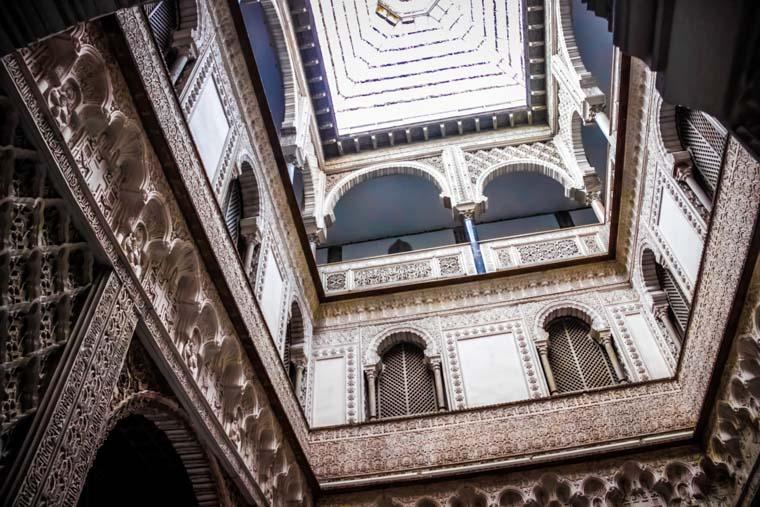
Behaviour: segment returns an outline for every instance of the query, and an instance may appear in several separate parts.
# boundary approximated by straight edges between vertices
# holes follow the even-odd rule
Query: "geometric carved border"
[[[87,472],[97,450],[95,446],[105,425],[113,391],[137,321],[134,304],[114,274],[110,274],[84,333],[84,337],[75,349],[69,372],[59,383],[63,388],[49,417],[37,433],[39,441],[33,453],[33,459],[20,487],[16,501],[16,505],[75,505]]]

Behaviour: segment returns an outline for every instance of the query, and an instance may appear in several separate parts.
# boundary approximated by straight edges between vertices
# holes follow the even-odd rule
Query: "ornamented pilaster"
[[[109,274],[84,315],[89,315],[89,321],[81,327],[82,335],[72,343],[72,351],[59,384],[63,388],[54,404],[41,414],[42,421],[29,454],[33,457],[21,478],[14,505],[27,506],[42,504],[52,506],[75,505],[88,471],[97,451],[95,447],[104,428],[115,386],[137,322],[135,305],[114,274]]]

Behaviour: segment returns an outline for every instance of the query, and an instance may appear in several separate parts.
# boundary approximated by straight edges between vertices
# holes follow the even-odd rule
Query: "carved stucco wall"
[[[121,306],[135,309],[209,432],[221,448],[224,464],[235,473],[251,497],[272,499],[297,484],[303,499],[310,493],[291,447],[298,441],[288,441],[254,373],[206,269],[199,263],[199,255],[148,138],[144,132],[120,70],[96,24],[88,24],[3,60],[50,152],[119,276],[127,287],[122,291],[130,301]],[[79,458],[75,457],[79,477],[68,477],[74,496],[94,451],[90,445]],[[263,340],[258,350],[266,356],[272,371],[282,370],[274,344]],[[136,10],[122,18],[127,34],[131,27],[147,37],[146,27],[135,19]],[[58,502],[56,476],[48,476],[45,495]],[[253,316],[257,339],[268,340],[259,313]],[[161,63],[148,45],[144,49],[153,66]],[[186,166],[202,175],[198,161],[191,158]],[[113,318],[110,324],[128,330],[121,319]],[[30,494],[39,495],[40,485],[31,487]],[[97,433],[98,418],[88,422]],[[172,90],[158,79],[156,86]],[[25,485],[18,493],[26,499]],[[107,362],[98,367],[109,369]],[[60,459],[50,452],[47,457]]]
[[[703,396],[708,369],[680,368],[676,379],[586,395],[582,399],[564,398],[430,417],[421,421],[387,421],[351,428],[312,431],[312,450],[316,473],[325,483],[348,478],[344,463],[352,462],[351,476],[386,476],[410,469],[431,470],[449,463],[466,461],[477,463],[535,451],[535,442],[545,443],[547,449],[566,444],[583,448],[607,433],[602,422],[615,413],[615,429],[609,428],[616,439],[628,436],[692,429]],[[600,264],[465,286],[436,289],[322,305],[315,340],[315,349],[322,339],[340,346],[360,345],[356,331],[363,337],[363,328],[389,322],[402,327],[409,322],[430,322],[431,333],[441,335],[445,329],[436,329],[436,320],[468,306],[462,317],[471,333],[479,326],[473,322],[482,307],[495,307],[496,320],[507,320],[504,308],[531,299],[572,299],[584,293],[612,295],[607,316],[617,339],[629,337],[625,316],[640,310],[658,342],[669,368],[675,368],[679,345],[658,325],[641,298],[637,272],[621,268],[635,266],[642,242],[652,241],[645,228],[653,213],[643,213],[641,223],[633,219],[644,209],[656,205],[652,188],[644,185],[647,180],[653,183],[664,174],[657,171],[658,144],[643,150],[637,138],[649,139],[653,76],[633,62],[626,168],[623,172],[622,221],[617,247],[619,264]],[[756,176],[743,154],[730,159],[725,169],[731,176],[717,202],[712,236],[705,247],[705,264],[702,268],[701,298],[695,295],[693,317],[683,347],[682,365],[692,361],[711,364],[715,357],[738,278],[742,272],[742,260],[747,253],[757,211]],[[644,378],[648,376],[635,361],[636,353],[624,342],[622,354],[635,358],[626,365]],[[727,245],[744,245],[726,257],[722,250]],[[596,421],[594,426],[581,431],[577,421]],[[426,453],[407,454],[402,449],[426,448]],[[616,299],[618,293],[633,293],[636,297]],[[457,383],[449,363],[449,385]],[[487,435],[489,443],[478,444],[480,435]],[[524,435],[516,441],[506,435]],[[567,424],[571,412],[575,426]],[[532,441],[530,452],[522,445]],[[644,415],[658,413],[657,420]]]
[[[229,239],[198,160],[186,150],[189,133],[175,121],[180,115],[156,55],[151,52],[146,29],[134,10],[119,15],[162,127],[172,135],[174,154],[209,235],[223,239],[212,247],[239,306],[247,311],[245,320],[296,438],[285,437],[267,399],[241,349],[241,341],[197,252],[184,221],[137,116],[118,67],[98,31],[91,24],[24,52],[24,60],[8,57],[3,62],[42,137],[119,278],[110,283],[103,321],[118,307],[107,328],[96,327],[92,339],[107,343],[85,377],[92,379],[118,370],[107,356],[114,350],[123,356],[132,327],[140,319],[217,446],[224,466],[237,474],[251,496],[272,500],[284,486],[303,481],[291,449],[299,442],[319,477],[327,481],[355,475],[375,476],[463,463],[479,463],[574,445],[590,449],[599,442],[693,428],[711,368],[681,369],[677,379],[584,395],[402,421],[308,432],[280,366],[276,343],[267,341],[264,325]],[[314,358],[344,353],[353,367],[348,378],[347,421],[361,418],[361,366],[372,338],[395,329],[414,329],[436,341],[430,344],[447,359],[449,399],[458,402],[455,380],[456,354],[451,356],[447,340],[458,332],[476,334],[507,329],[524,338],[527,351],[534,328],[531,321],[544,305],[565,301],[601,307],[618,340],[627,345],[617,317],[642,306],[635,269],[641,245],[657,243],[648,228],[663,188],[679,200],[678,187],[669,188],[667,167],[659,167],[651,128],[656,99],[652,92],[652,75],[634,62],[626,159],[617,263],[609,262],[456,287],[414,292],[327,305],[320,309]],[[700,285],[692,288],[695,306],[682,363],[713,365],[754,226],[760,190],[756,163],[734,142],[727,157],[728,170],[717,201],[713,229],[705,247],[705,265]],[[717,461],[741,483],[752,479],[749,472],[759,449],[747,438],[757,403],[752,393],[758,337],[756,311],[746,310],[740,324],[741,340],[737,340],[713,422],[707,467],[692,453],[679,454],[669,461],[644,457],[638,465],[641,491],[669,494],[681,483],[690,485],[689,495],[699,494],[702,474],[710,476]],[[70,499],[77,493],[54,470],[59,467],[48,457],[74,464],[79,480],[88,467],[86,454],[65,456],[40,453],[39,472],[23,490],[28,504],[40,494],[48,498]],[[563,481],[534,475],[516,487],[524,495],[586,494],[584,475],[568,471],[571,485],[550,489]],[[50,427],[52,442],[98,434],[107,397],[97,398],[80,428]],[[605,468],[604,495],[627,490],[617,478],[633,467],[616,463]],[[524,357],[526,379],[535,378],[533,394],[542,397],[542,377],[536,374],[535,357],[529,351]],[[245,81],[234,80],[245,105],[243,114],[255,118],[255,100]],[[457,496],[459,502],[474,497],[460,485],[442,485],[439,501]],[[272,209],[286,210],[274,171],[264,171],[275,197]],[[249,149],[260,155],[269,150],[262,132],[254,129]],[[232,30],[225,6],[214,6],[219,31]],[[244,67],[233,43],[227,63],[242,76]],[[494,501],[504,485],[476,483]],[[627,349],[630,371],[644,379],[631,349]],[[289,214],[272,210],[278,226],[287,229]],[[758,281],[754,282],[748,309],[756,305]],[[703,238],[707,226],[695,218],[692,224]],[[87,380],[84,394],[93,394],[97,382]],[[548,422],[555,431],[543,434],[540,421]],[[461,312],[463,302],[479,311]],[[684,200],[683,213],[695,212]],[[303,264],[295,261],[295,272],[302,273]],[[670,343],[671,365],[677,352]],[[615,424],[602,423],[615,413]],[[60,65],[50,66],[51,53]],[[520,434],[520,443],[507,437]]]

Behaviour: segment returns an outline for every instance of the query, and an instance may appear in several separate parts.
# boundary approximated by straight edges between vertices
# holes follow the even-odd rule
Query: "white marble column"
[[[549,390],[552,395],[557,393],[557,389],[556,382],[554,378],[549,359],[548,354],[548,343],[541,343],[536,345],[539,353],[540,359],[542,365]]]

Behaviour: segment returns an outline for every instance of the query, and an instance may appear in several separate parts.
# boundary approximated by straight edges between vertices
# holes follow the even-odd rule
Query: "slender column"
[[[246,249],[244,263],[244,267],[247,273],[251,265],[256,244],[255,237],[251,236],[245,236],[246,245]]]
[[[245,241],[246,246],[243,260],[244,270],[247,276],[251,279],[255,278],[255,273],[250,273],[256,246],[260,243],[257,223],[255,218],[251,217],[249,218],[245,218],[240,221],[241,229],[241,233]]]
[[[605,112],[599,111],[594,114],[594,119],[597,124],[610,145],[614,147],[615,145],[615,141],[612,137],[610,130],[610,121],[608,117]]]
[[[587,192],[585,199],[586,205],[591,207],[600,223],[604,223],[606,216],[606,211],[604,205],[601,200],[601,195],[600,191]]]
[[[433,370],[435,390],[437,405],[439,411],[444,411],[447,409],[445,399],[443,384],[441,361],[439,357],[431,360],[431,366]]]
[[[537,345],[537,347],[539,354],[541,362],[545,375],[550,394],[557,394],[557,388],[556,384],[551,367],[548,355],[548,344],[542,343]]]
[[[319,243],[319,234],[315,233],[309,233],[308,236],[309,243],[312,255],[316,261],[317,255],[317,250]]]
[[[476,270],[478,274],[485,273],[486,271],[480,247],[476,229],[473,218],[475,217],[472,211],[463,212],[465,230],[472,250]]]
[[[673,169],[673,175],[676,181],[685,183],[692,191],[703,206],[708,210],[712,210],[712,201],[699,184],[693,174],[693,165],[689,162],[684,163],[677,163]]]
[[[617,353],[612,342],[612,336],[610,331],[604,331],[599,334],[599,341],[604,348],[611,363],[615,373],[620,382],[625,382],[627,379],[618,359]]]
[[[185,52],[181,52],[173,63],[170,70],[170,77],[172,84],[176,84],[189,59],[189,55]]]
[[[654,314],[655,318],[659,320],[664,325],[666,329],[675,339],[680,345],[681,341],[681,336],[677,329],[676,329],[668,315],[668,307],[665,303],[664,305],[659,305],[654,308]]]
[[[365,372],[367,383],[369,414],[369,419],[374,421],[377,417],[376,385],[376,376],[375,367],[365,369]]]
[[[296,372],[295,370],[294,389],[298,397],[300,397],[302,387],[303,377],[305,366],[299,362],[295,364]]]

